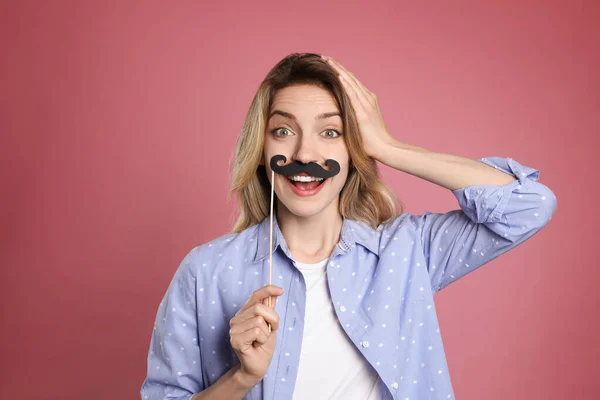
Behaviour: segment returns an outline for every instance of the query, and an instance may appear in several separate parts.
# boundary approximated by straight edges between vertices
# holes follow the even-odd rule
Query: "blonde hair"
[[[367,155],[362,147],[359,129],[351,102],[337,76],[337,72],[318,55],[310,53],[299,54],[293,53],[283,59],[273,67],[261,84],[251,104],[238,140],[231,168],[232,177],[229,196],[235,195],[239,201],[239,213],[233,227],[233,232],[238,233],[251,226],[262,222],[269,214],[270,186],[264,165],[260,165],[263,153],[264,138],[267,120],[273,99],[277,91],[289,86],[306,84],[315,85],[330,92],[335,99],[343,121],[343,135],[350,157],[350,166],[347,180],[340,194],[339,211],[342,216],[363,222],[374,228],[384,222],[388,222],[398,215],[397,205],[402,213],[403,207],[394,194],[381,180],[375,160]]]

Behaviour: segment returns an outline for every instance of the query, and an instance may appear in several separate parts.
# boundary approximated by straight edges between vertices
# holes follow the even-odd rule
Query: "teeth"
[[[293,181],[307,182],[316,181],[320,181],[324,179],[322,178],[315,177],[309,176],[289,176],[288,178]]]

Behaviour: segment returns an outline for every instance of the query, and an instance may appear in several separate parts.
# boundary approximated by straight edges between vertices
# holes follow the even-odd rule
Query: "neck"
[[[279,201],[278,205],[277,222],[292,256],[296,261],[304,263],[315,263],[327,258],[330,256],[333,249],[339,241],[340,237],[343,219],[338,210],[337,203],[334,202],[319,214],[307,217],[300,217],[293,214],[287,210]]]

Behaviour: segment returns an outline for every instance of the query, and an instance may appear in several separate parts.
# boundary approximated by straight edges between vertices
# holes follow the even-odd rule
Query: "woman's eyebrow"
[[[296,117],[292,114],[284,111],[278,110],[277,109],[272,111],[269,117],[270,120],[274,115],[280,115],[289,119],[292,119],[293,121],[297,121]],[[332,117],[337,116],[341,118],[341,114],[339,112],[335,111],[333,112],[328,112],[320,114],[318,114],[315,118],[316,120],[321,119],[326,119]]]

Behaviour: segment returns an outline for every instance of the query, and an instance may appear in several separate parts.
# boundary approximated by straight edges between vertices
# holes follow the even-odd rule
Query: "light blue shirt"
[[[363,223],[344,218],[340,241],[331,254],[327,267],[327,275],[331,298],[338,320],[351,341],[378,373],[385,399],[417,400],[454,398],[433,296],[435,292],[527,240],[548,223],[557,206],[556,197],[549,188],[537,181],[540,171],[522,165],[509,158],[492,157],[478,160],[515,176],[517,180],[503,186],[474,186],[453,190],[461,209],[444,213],[404,214],[375,230]],[[229,321],[254,292],[269,282],[269,217],[237,234],[229,234],[192,249],[182,261],[160,304],[151,338],[146,379],[141,388],[142,399],[186,399],[212,385],[238,361],[229,339]],[[274,217],[273,236],[273,284],[284,288],[284,294],[278,299],[275,310],[280,317],[276,349],[264,379],[247,394],[246,399],[292,399],[301,350],[306,297],[304,277],[298,270]]]

